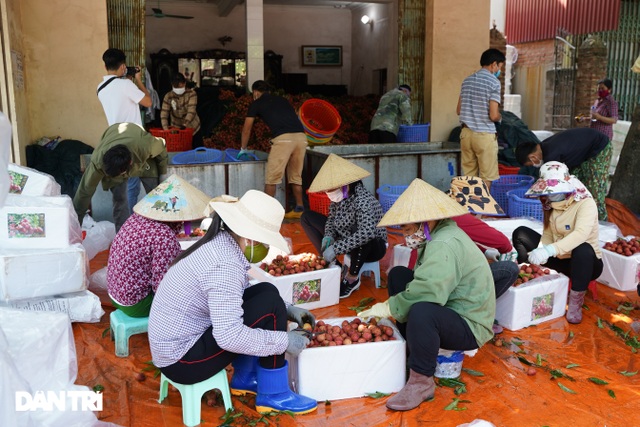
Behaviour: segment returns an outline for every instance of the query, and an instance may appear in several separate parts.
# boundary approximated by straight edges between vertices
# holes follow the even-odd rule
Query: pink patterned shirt
[[[149,219],[133,213],[123,225],[117,234],[111,246],[108,260],[107,273],[107,284],[109,296],[120,305],[127,306],[134,305],[146,297],[151,291],[156,292],[157,288],[174,258],[182,251],[176,234],[180,223],[165,223]]]
[[[614,118],[618,119],[618,105],[611,95],[609,95],[604,98],[596,100],[594,104],[595,112],[605,117]],[[597,121],[591,121],[590,126],[591,128],[599,131],[606,135],[611,141],[613,137],[613,125],[596,120]]]

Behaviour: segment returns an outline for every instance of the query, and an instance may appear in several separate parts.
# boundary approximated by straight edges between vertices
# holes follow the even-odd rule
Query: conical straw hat
[[[360,180],[370,175],[370,172],[332,153],[330,154],[314,179],[308,191],[311,193],[322,192],[338,188]]]
[[[168,222],[190,221],[204,218],[203,213],[211,198],[207,195],[177,175],[173,174],[151,191],[141,200],[134,207],[134,212],[147,218],[159,221]]]
[[[463,207],[443,192],[434,187],[422,180],[416,178],[400,196],[379,222],[378,227],[408,224],[436,220],[458,216],[470,213]]]

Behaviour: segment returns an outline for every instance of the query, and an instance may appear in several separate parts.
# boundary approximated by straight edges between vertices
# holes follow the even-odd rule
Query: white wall
[[[308,73],[308,84],[342,84],[350,86],[351,82],[352,47],[351,40],[352,18],[350,9],[340,9],[324,6],[294,6],[264,5],[264,48],[282,56],[282,73]],[[171,2],[162,4],[161,8],[165,14],[187,15],[194,16],[191,20],[147,17],[146,24],[146,46],[147,56],[164,48],[174,53],[214,49],[225,49],[246,52],[246,26],[244,5],[237,7],[226,17],[221,18],[217,16],[217,9],[214,5],[206,3],[193,3],[183,4]],[[300,54],[302,45],[340,45],[343,49],[343,67],[301,67]],[[230,36],[234,39],[223,47],[218,38],[226,35]],[[148,9],[155,7],[152,1],[147,5]]]
[[[506,15],[506,0],[491,0],[490,11],[490,27],[488,28],[493,28],[493,23],[495,22],[497,30],[504,34],[505,29]]]

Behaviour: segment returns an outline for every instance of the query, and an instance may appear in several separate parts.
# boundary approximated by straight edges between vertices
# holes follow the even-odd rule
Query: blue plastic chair
[[[190,385],[179,384],[169,379],[163,374],[161,374],[159,404],[167,397],[169,384],[172,384],[180,392],[182,400],[183,423],[190,427],[200,424],[201,416],[201,401],[203,394],[210,390],[217,389],[221,392],[224,403],[225,411],[233,409],[226,370],[223,369],[210,378],[201,382]]]
[[[122,312],[121,310],[117,309],[111,313],[110,318],[111,339],[115,341],[115,353],[117,357],[127,357],[129,354],[129,340],[130,336],[137,334],[148,332],[148,317],[137,318],[131,317]]]

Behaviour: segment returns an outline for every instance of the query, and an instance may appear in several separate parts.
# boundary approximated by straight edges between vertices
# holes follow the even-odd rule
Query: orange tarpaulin
[[[475,357],[465,357],[462,374],[460,378],[467,390],[457,396],[453,387],[437,387],[433,401],[423,403],[416,409],[404,413],[387,410],[385,406],[386,397],[376,399],[367,397],[319,403],[317,412],[295,417],[286,414],[262,417],[254,410],[254,397],[232,397],[236,418],[228,425],[279,426],[407,426],[456,426],[482,418],[498,426],[545,426],[616,427],[640,425],[640,357],[635,350],[640,346],[634,327],[640,312],[638,295],[634,292],[619,292],[598,283],[598,300],[586,297],[583,323],[573,326],[560,318],[514,332],[506,330],[480,349]],[[181,398],[177,390],[171,390],[163,403],[158,403],[159,379],[146,371],[146,380],[139,382],[134,377],[147,366],[151,358],[146,334],[134,335],[130,340],[130,355],[125,358],[115,357],[114,343],[103,332],[109,325],[109,314],[113,309],[104,295],[100,295],[107,313],[99,324],[73,324],[79,366],[78,383],[90,386],[104,385],[104,410],[97,415],[102,420],[126,426],[182,426]],[[376,289],[372,279],[364,277],[360,289],[337,305],[312,311],[318,319],[352,316],[356,313],[347,307],[358,305],[360,298],[372,297],[381,302],[387,298],[386,289]],[[298,222],[283,225],[282,234],[293,239],[295,253],[313,251]],[[220,401],[211,407],[202,401],[202,426],[222,426],[225,412]],[[380,269],[386,271],[391,262],[392,246],[402,241],[396,230],[390,229],[389,249]],[[92,273],[106,265],[107,252],[102,252],[91,263]],[[527,375],[528,363],[535,365],[535,375]],[[445,408],[459,398],[455,410]],[[383,287],[387,281],[383,272]]]

